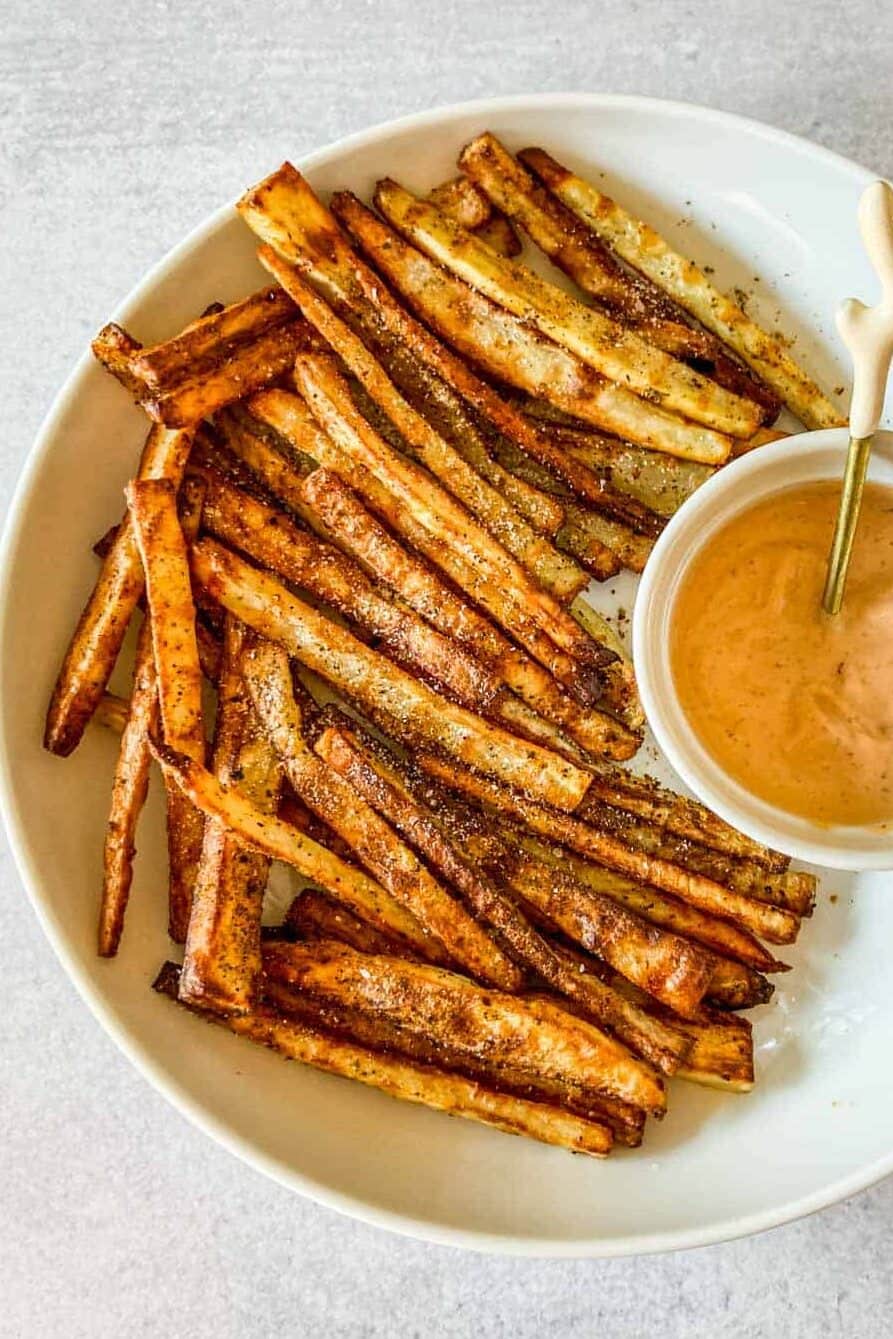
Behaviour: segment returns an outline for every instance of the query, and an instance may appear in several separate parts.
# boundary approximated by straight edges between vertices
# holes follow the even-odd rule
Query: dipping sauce
[[[752,505],[719,528],[687,566],[671,611],[670,662],[679,701],[697,737],[721,767],[752,794],[783,810],[826,824],[864,825],[893,819],[893,489],[867,483],[841,612],[832,618],[821,610],[821,597],[840,492],[838,481],[822,481],[781,491]]]

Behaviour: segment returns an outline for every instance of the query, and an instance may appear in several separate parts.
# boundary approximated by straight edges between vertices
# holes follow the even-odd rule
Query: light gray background
[[[124,0],[106,4],[0,0],[0,358],[3,366],[0,489],[3,511],[44,412],[77,353],[144,271],[210,211],[274,165],[369,124],[436,104],[486,95],[547,90],[613,90],[687,99],[753,115],[819,141],[893,176],[893,20],[887,0],[713,0],[611,0],[596,5],[562,0],[367,2]],[[4,962],[0,1060],[0,1334],[30,1339],[181,1334],[193,1337],[446,1335],[690,1339],[890,1335],[893,1323],[890,1259],[893,1181],[807,1221],[746,1242],[638,1261],[559,1263],[490,1259],[406,1241],[344,1220],[265,1181],[192,1129],[137,1076],[89,1016],[43,940],[5,846],[0,849],[0,939]]]

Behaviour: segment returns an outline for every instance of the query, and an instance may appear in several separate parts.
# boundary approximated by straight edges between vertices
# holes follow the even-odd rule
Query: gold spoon
[[[852,356],[854,373],[849,422],[850,438],[838,514],[829,558],[822,604],[827,614],[836,615],[841,608],[874,434],[880,421],[893,349],[893,188],[883,180],[870,184],[861,195],[858,211],[859,226],[865,249],[882,286],[881,301],[871,309],[855,298],[844,303],[837,314],[837,327]]]

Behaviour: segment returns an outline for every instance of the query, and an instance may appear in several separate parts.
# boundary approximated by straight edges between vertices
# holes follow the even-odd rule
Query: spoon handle
[[[837,314],[837,328],[852,356],[854,373],[850,412],[850,441],[836,525],[827,570],[822,606],[828,614],[837,614],[841,608],[873,439],[882,413],[893,348],[893,190],[887,182],[877,181],[867,187],[860,198],[858,218],[863,244],[881,285],[881,301],[871,309],[855,298],[844,303]]]

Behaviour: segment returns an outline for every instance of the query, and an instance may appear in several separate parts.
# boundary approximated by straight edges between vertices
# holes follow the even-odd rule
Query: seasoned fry
[[[443,182],[427,193],[427,199],[450,218],[473,231],[489,221],[493,215],[493,210],[484,192],[479,190],[469,176],[459,176]]]
[[[405,839],[461,894],[477,916],[489,924],[510,949],[516,961],[531,970],[558,992],[575,1000],[591,1018],[607,1027],[664,1073],[674,1073],[685,1049],[671,1029],[655,1029],[647,1018],[595,978],[588,978],[567,963],[560,951],[543,939],[512,900],[501,893],[487,874],[462,857],[437,815],[414,795],[392,754],[385,754],[339,712],[322,717],[331,721],[316,741],[316,752],[403,835]],[[614,906],[615,926],[619,909]]]
[[[338,193],[332,207],[390,283],[437,333],[488,375],[548,401],[585,422],[643,446],[711,464],[723,463],[731,452],[731,437],[680,417],[607,380],[574,353],[553,342],[513,312],[507,311],[412,247],[350,196]],[[497,258],[484,247],[493,262]]]
[[[360,1046],[293,1019],[286,1019],[264,1005],[248,1014],[222,1017],[211,1014],[199,1015],[292,1059],[330,1073],[356,1080],[398,1098],[492,1126],[509,1133],[519,1134],[574,1151],[601,1157],[609,1151],[612,1141],[609,1127],[550,1105],[491,1090],[473,1080]],[[155,983],[155,989],[176,999],[176,967],[168,963]]]
[[[129,513],[119,527],[68,648],[54,688],[47,715],[44,746],[52,752],[67,757],[77,746],[111,675],[131,617],[144,589],[143,571]],[[146,440],[138,468],[138,479],[166,478],[177,488],[192,445],[192,434],[153,426]]]
[[[784,348],[781,342],[760,327],[733,300],[720,292],[700,268],[674,251],[655,230],[633,216],[591,184],[572,174],[542,149],[526,149],[519,155],[524,163],[625,262],[642,273],[743,358],[809,429],[841,426],[846,420]]]
[[[714,977],[715,963],[711,954],[679,936],[648,924],[610,900],[577,883],[569,876],[522,853],[507,855],[502,875],[506,883],[569,938],[602,959],[635,984],[683,1016],[694,1017]]]
[[[129,359],[129,372],[153,391],[161,391],[215,368],[233,354],[238,346],[246,344],[273,329],[295,319],[297,313],[294,305],[279,287],[263,289],[240,301],[224,307],[219,306],[184,328],[178,335],[161,343],[134,351]]]
[[[119,734],[123,733],[125,727],[130,706],[130,700],[111,693],[105,692],[99,702],[94,715],[94,721]]]
[[[125,358],[122,353],[123,342],[106,327],[92,344],[97,357],[134,397],[150,418],[168,428],[193,428],[205,418],[226,405],[275,382],[288,371],[298,353],[318,346],[318,342],[309,327],[300,319],[267,330],[249,342],[237,345],[223,361],[206,372],[178,381],[169,389],[155,390],[134,372],[134,358]],[[131,340],[130,348],[140,348]]]
[[[270,247],[262,247],[258,253],[261,261],[343,361],[399,433],[403,444],[499,543],[560,601],[569,601],[588,584],[587,576],[577,564],[557,551],[493,485],[489,483],[403,397],[365,345],[299,275],[295,268],[282,261]],[[433,502],[440,503],[439,490],[431,489]]]
[[[173,748],[203,763],[206,749],[202,715],[201,674],[195,628],[196,624],[186,547],[177,512],[174,485],[166,479],[134,481],[127,487],[127,500],[145,576],[147,599],[152,635],[161,722],[165,740]],[[169,934],[177,942],[183,942],[187,932],[192,895],[201,854],[204,825],[202,816],[174,790],[168,790]]]
[[[636,333],[545,281],[520,262],[501,258],[433,206],[415,197],[388,177],[378,183],[373,201],[387,220],[409,242],[516,317],[532,322],[539,330],[609,380],[713,430],[737,437],[749,437],[761,424],[761,414],[753,403],[733,394],[648,343]]]
[[[441,697],[288,592],[280,584],[207,538],[193,547],[193,573],[223,606],[262,635],[286,647],[290,654],[359,703],[373,721],[408,744],[426,742],[498,775],[512,778],[538,796],[548,796],[558,808],[575,808],[588,786],[588,774],[565,759],[532,743],[522,742],[505,731]]]
[[[707,1001],[722,1008],[735,1010],[754,1007],[770,1001],[775,988],[764,976],[743,964],[724,958],[716,958],[714,969],[707,992]]]
[[[717,1015],[713,1010],[704,1010],[700,1020],[683,1022],[678,1025],[692,1037],[692,1048],[683,1067],[678,1072],[678,1076],[703,1085],[740,1093],[750,1092],[754,1084],[754,1065],[752,1031],[751,1025],[746,1019]]]
[[[552,261],[605,309],[640,330],[643,338],[676,357],[712,364],[709,374],[719,385],[760,403],[767,421],[773,421],[780,409],[779,399],[744,367],[732,361],[716,338],[690,328],[684,313],[657,287],[638,273],[623,269],[594,232],[528,173],[492,134],[487,131],[465,146],[458,161],[491,203],[510,215]]]
[[[158,722],[158,699],[150,620],[146,617],[141,628],[136,651],[131,698],[124,706],[122,738],[115,773],[103,855],[103,881],[99,919],[98,950],[100,956],[113,957],[118,951],[132,879],[136,826],[147,796],[150,764],[149,737]]]
[[[290,784],[305,803],[351,846],[361,863],[416,919],[422,927],[443,945],[452,959],[473,975],[504,989],[517,990],[521,983],[520,973],[497,945],[377,813],[339,774],[328,768],[303,740],[300,710],[293,697],[288,659],[282,648],[254,640],[243,660],[244,677],[256,710],[280,759]]]
[[[590,862],[566,849],[535,837],[521,828],[511,826],[508,831],[509,840],[548,865],[567,872],[577,881],[596,892],[607,896],[646,919],[707,947],[716,953],[736,960],[760,971],[771,972],[786,970],[751,934],[728,921],[711,915],[597,864]]]
[[[180,980],[180,997],[187,1002],[226,1013],[248,1011],[254,1002],[260,967],[260,918],[270,863],[269,856],[244,848],[220,821],[210,819],[205,823],[202,850],[194,888]],[[225,623],[222,671],[219,681],[213,767],[217,778],[225,787],[237,779],[241,794],[264,814],[274,814],[278,807],[282,770],[247,698],[240,667],[245,630],[230,616]]]
[[[299,359],[294,374],[315,416],[341,450],[356,460],[393,494],[395,505],[414,509],[415,519],[425,527],[436,544],[449,549],[449,558],[441,556],[441,565],[494,616],[565,685],[589,701],[595,690],[584,667],[598,668],[615,658],[584,633],[557,601],[533,580],[514,558],[475,523],[471,515],[413,465],[397,456],[353,407],[346,386],[329,360],[317,356]]]
[[[157,740],[152,743],[153,754],[171,780],[180,787],[186,797],[209,818],[216,819],[247,847],[293,866],[308,880],[319,885],[366,920],[422,954],[426,954],[429,937],[415,919],[378,884],[361,870],[279,818],[264,813],[245,799],[235,787],[224,788],[208,770]]]
[[[624,722],[631,731],[641,731],[645,724],[645,715],[638,693],[632,659],[614,627],[582,597],[577,597],[569,611],[593,637],[614,651],[616,658],[604,671],[603,701],[605,706]]]
[[[451,971],[384,955],[366,956],[332,940],[307,944],[273,943],[266,947],[263,964],[269,977],[318,997],[376,1014],[407,1029],[474,1057],[485,1055],[489,1064],[528,1074],[532,1083],[539,1079],[565,1081],[595,1095],[606,1094],[658,1114],[666,1108],[666,1093],[661,1079],[598,1029],[551,1003],[484,989]]]
[[[293,899],[285,918],[284,929],[296,932],[299,938],[316,939],[336,939],[363,953],[395,953],[403,957],[401,946],[379,929],[362,920],[347,908],[320,891],[309,888]]]
[[[421,753],[416,755],[418,763],[428,774],[501,812],[522,819],[533,831],[559,842],[611,869],[676,896],[702,910],[731,920],[772,943],[793,943],[799,930],[800,918],[790,911],[774,907],[725,888],[706,877],[692,873],[670,862],[630,848],[616,838],[595,829],[568,814],[553,813],[523,795],[482,776],[455,762],[447,762],[433,754]]]

